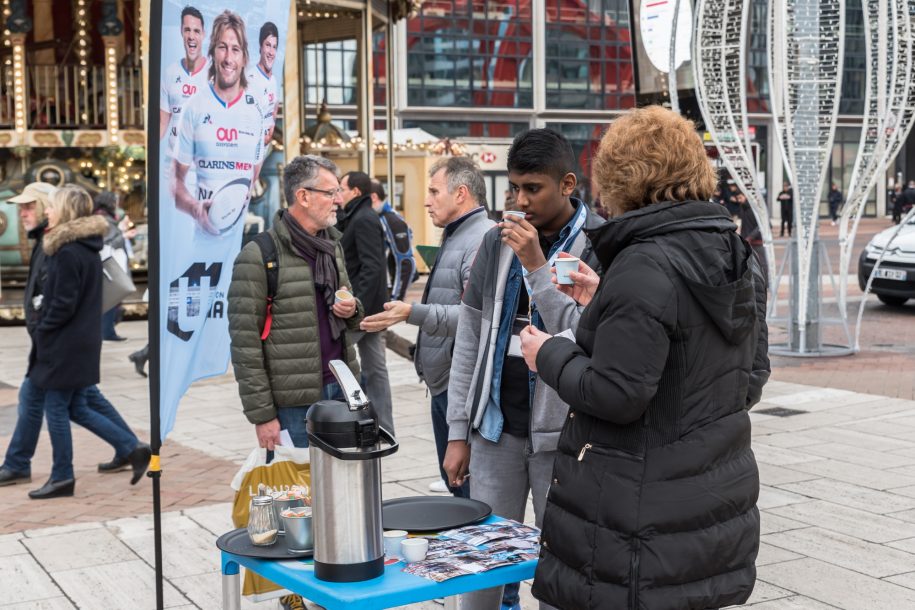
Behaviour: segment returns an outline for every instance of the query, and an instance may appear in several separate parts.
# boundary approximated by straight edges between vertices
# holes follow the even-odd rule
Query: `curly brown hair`
[[[660,106],[649,106],[632,112],[614,121],[602,139],[594,160],[594,178],[598,188],[602,204],[612,215],[617,215],[655,203],[666,201],[708,200],[714,192],[718,177],[706,154],[704,146],[692,122],[673,112]]]

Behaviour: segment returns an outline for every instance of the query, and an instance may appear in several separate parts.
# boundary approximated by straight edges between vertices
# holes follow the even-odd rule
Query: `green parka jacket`
[[[315,286],[310,265],[292,250],[290,234],[281,219],[285,209],[276,213],[271,231],[276,244],[279,269],[277,292],[274,300],[271,332],[265,341],[260,340],[266,314],[267,280],[262,254],[256,242],[249,242],[241,251],[235,261],[228,296],[228,312],[232,362],[245,415],[252,424],[266,423],[276,417],[278,408],[309,405],[320,400],[323,384],[315,295]],[[340,232],[332,227],[328,231],[337,244],[336,259],[340,286],[351,286],[346,270],[342,248],[339,243]],[[352,341],[344,331],[345,361],[358,379],[359,370]],[[358,312],[346,322],[347,331],[357,331],[363,315],[363,305],[357,300]]]

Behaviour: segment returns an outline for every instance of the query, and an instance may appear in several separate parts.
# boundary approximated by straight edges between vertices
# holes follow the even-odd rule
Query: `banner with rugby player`
[[[150,23],[161,35],[158,127],[150,124],[149,137],[159,136],[158,159],[149,159],[158,166],[158,206],[157,218],[158,256],[158,296],[150,304],[158,307],[160,436],[163,440],[173,427],[179,402],[193,381],[226,372],[230,357],[226,298],[234,259],[240,250],[250,198],[272,140],[277,102],[281,95],[286,30],[289,25],[289,0],[265,2],[210,0],[164,0],[159,23]],[[156,88],[150,88],[150,104],[155,103]]]

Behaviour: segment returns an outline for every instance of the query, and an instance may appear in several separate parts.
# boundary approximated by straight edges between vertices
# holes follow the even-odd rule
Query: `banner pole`
[[[151,457],[148,475],[152,480],[154,539],[156,609],[162,610],[164,606],[161,508],[160,488],[161,478],[160,452],[161,448],[160,411],[161,368],[160,363],[160,317],[161,305],[160,282],[161,277],[160,250],[160,175],[159,104],[153,101],[153,92],[157,91],[161,78],[162,26],[162,0],[152,0],[149,4],[150,13],[148,34],[149,40],[146,132],[147,153],[148,275],[149,303],[148,308],[149,366],[151,440]]]

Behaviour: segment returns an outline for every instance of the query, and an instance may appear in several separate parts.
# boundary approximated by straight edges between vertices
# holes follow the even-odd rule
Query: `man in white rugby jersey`
[[[273,69],[278,47],[278,30],[275,24],[269,21],[264,23],[259,32],[260,59],[253,69],[248,71],[247,76],[249,91],[259,96],[259,101],[264,111],[264,144],[268,143],[272,137],[275,125],[275,114],[278,101],[277,82]]]
[[[191,6],[186,6],[181,13],[181,33],[184,46],[185,56],[168,67],[162,76],[160,90],[160,141],[168,133],[168,140],[162,153],[171,157],[176,139],[181,110],[190,98],[207,86],[206,58],[202,51],[202,45],[205,34],[204,19],[199,10]]]
[[[245,23],[239,15],[227,10],[214,19],[208,54],[210,60],[209,81],[204,90],[190,100],[183,110],[178,132],[173,167],[172,187],[177,208],[193,217],[203,231],[215,235],[225,232],[243,217],[250,195],[250,188],[257,179],[262,161],[263,145],[263,111],[256,96],[248,92],[245,70],[249,59]],[[222,214],[218,214],[223,220],[217,224],[211,216],[210,209],[218,200],[219,208],[231,210],[232,218],[227,222]],[[191,167],[196,170],[196,194],[187,189],[186,178]],[[225,188],[234,195],[228,203],[219,193]]]

